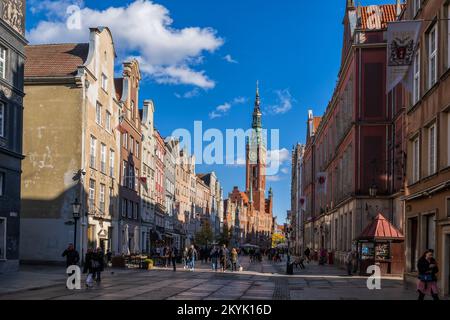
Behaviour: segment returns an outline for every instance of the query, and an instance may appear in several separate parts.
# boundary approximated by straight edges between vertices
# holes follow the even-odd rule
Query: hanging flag
[[[327,179],[327,173],[325,172],[318,172],[317,175],[317,181],[318,191],[321,192],[326,193]]]
[[[398,84],[404,80],[413,62],[415,53],[417,48],[418,38],[422,21],[420,20],[415,20],[413,21],[405,21],[389,22],[387,29],[387,77],[386,82],[387,88],[387,92],[389,92]]]
[[[299,198],[300,209],[304,211],[306,210],[306,197],[303,196]]]

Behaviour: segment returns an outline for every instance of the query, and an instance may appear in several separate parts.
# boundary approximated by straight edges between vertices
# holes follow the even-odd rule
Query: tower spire
[[[254,107],[253,116],[252,128],[255,129],[261,129],[262,125],[261,118],[262,114],[260,110],[260,104],[259,85],[259,81],[257,81],[256,84],[256,95]]]

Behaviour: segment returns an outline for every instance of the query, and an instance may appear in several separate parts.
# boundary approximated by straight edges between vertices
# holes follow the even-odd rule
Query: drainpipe
[[[81,115],[82,123],[81,146],[81,168],[82,172],[85,170],[86,159],[85,154],[86,124],[87,121],[86,116],[86,99],[87,94],[86,91],[88,87],[87,83],[85,70],[82,70],[82,79],[81,77],[82,85],[82,106]],[[80,178],[80,196],[81,210],[82,214],[80,222],[80,238],[81,244],[80,248],[81,258],[82,262],[84,262],[84,236],[85,232],[84,231],[86,223],[87,223],[86,210],[84,191],[85,190],[84,185],[85,181],[83,172]]]

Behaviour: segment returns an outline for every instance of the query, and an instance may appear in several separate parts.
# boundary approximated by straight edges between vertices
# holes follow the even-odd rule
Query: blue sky
[[[144,79],[141,84],[140,99],[154,99],[156,108],[155,121],[157,127],[165,137],[175,129],[182,128],[192,130],[194,121],[203,121],[203,128],[233,129],[240,128],[246,129],[250,126],[255,92],[255,82],[259,79],[264,128],[280,130],[281,170],[277,177],[269,179],[268,184],[274,191],[274,215],[278,216],[279,223],[284,222],[286,212],[290,207],[290,156],[286,156],[297,142],[305,142],[307,109],[313,109],[315,115],[322,114],[330,98],[337,79],[341,55],[342,23],[346,0],[303,1],[241,0],[216,1],[202,0],[119,1],[77,0],[50,1],[46,0],[28,0],[27,5],[27,35],[31,43],[87,41],[88,33],[86,27],[98,22],[111,27],[118,51],[119,59],[130,57],[141,57]],[[218,165],[198,165],[197,172],[215,171],[223,185],[225,197],[235,185],[243,189],[245,185],[245,167]],[[65,30],[66,7],[76,3],[82,10],[82,31]],[[364,0],[361,5],[390,3],[395,0]]]

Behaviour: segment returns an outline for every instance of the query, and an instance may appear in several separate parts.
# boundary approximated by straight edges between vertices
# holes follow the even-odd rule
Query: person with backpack
[[[102,248],[98,247],[94,255],[94,279],[97,283],[101,282],[101,272],[105,271],[104,270],[104,254]]]

